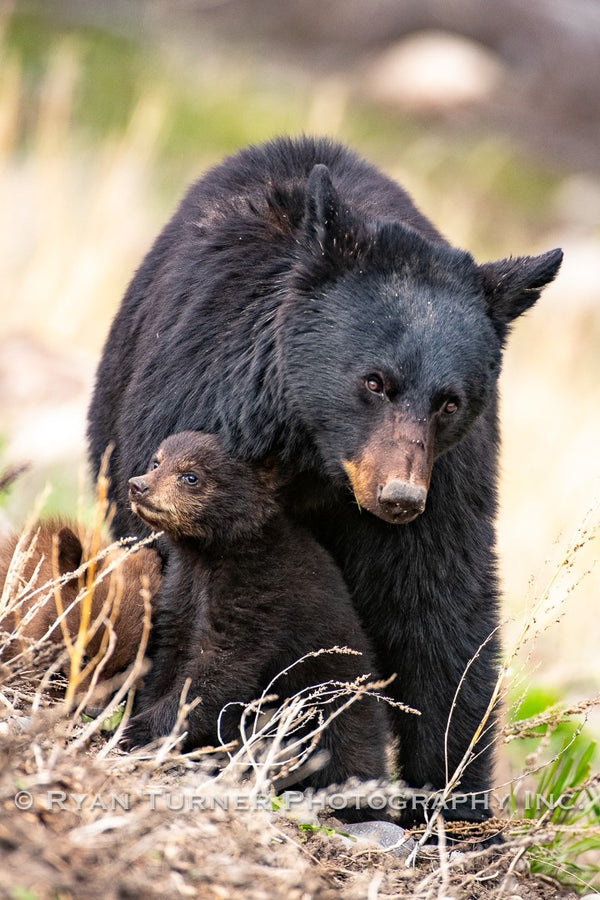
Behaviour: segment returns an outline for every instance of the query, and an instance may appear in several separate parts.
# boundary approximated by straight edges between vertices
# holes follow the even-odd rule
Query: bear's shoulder
[[[179,215],[183,222],[193,221],[200,230],[237,218],[243,223],[242,228],[248,229],[248,213],[276,231],[294,230],[299,227],[305,213],[305,190],[311,171],[318,165],[326,166],[341,200],[357,215],[367,220],[381,222],[399,222],[412,227],[429,240],[441,241],[441,236],[430,221],[417,209],[408,193],[393,180],[348,148],[332,140],[305,136],[300,138],[279,138],[261,145],[251,146],[227,158],[210,170],[190,188],[180,208]]]

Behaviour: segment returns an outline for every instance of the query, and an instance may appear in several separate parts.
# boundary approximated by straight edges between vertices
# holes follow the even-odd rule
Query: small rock
[[[374,844],[380,849],[385,851],[398,858],[403,858],[409,855],[415,845],[414,839],[406,836],[406,830],[392,823],[384,821],[371,821],[342,826],[344,833],[351,837],[344,840],[348,848],[355,847],[357,843]]]
[[[503,68],[499,58],[480,44],[458,35],[431,30],[412,34],[390,48],[373,65],[366,78],[367,89],[376,100],[405,109],[429,112],[437,112],[487,100],[502,78]]]
[[[18,734],[26,731],[30,728],[31,722],[31,718],[27,716],[10,716],[0,722],[0,735],[6,736]]]

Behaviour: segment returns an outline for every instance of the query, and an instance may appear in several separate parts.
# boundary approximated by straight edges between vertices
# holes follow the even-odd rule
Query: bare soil
[[[82,729],[66,716],[60,704],[45,694],[39,710],[32,714],[33,687],[4,668],[0,697],[6,718],[0,722],[0,897],[32,900],[162,897],[242,898],[249,900],[328,898],[500,898],[530,900],[575,896],[552,881],[531,877],[525,855],[526,840],[507,833],[505,844],[474,852],[470,843],[440,852],[437,847],[424,847],[414,866],[364,842],[350,848],[337,835],[305,830],[287,815],[272,811],[270,801],[259,800],[257,809],[251,799],[252,781],[228,772],[215,784],[213,755],[182,756],[172,752],[163,759],[142,753],[128,755],[115,748],[106,754],[108,736],[100,732],[84,742],[77,741]],[[329,817],[323,824],[343,830],[342,825]]]

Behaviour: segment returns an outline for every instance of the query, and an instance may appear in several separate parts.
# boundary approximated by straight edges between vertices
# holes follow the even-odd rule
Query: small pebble
[[[345,843],[349,848],[356,847],[356,843],[370,843],[398,858],[405,858],[415,846],[415,841],[411,838],[407,838],[405,830],[399,826],[389,822],[381,821],[371,821],[369,822],[356,823],[342,826],[341,830],[355,840],[345,838]]]
[[[31,724],[31,718],[27,716],[10,716],[0,722],[0,735],[8,736],[24,732],[28,730]]]

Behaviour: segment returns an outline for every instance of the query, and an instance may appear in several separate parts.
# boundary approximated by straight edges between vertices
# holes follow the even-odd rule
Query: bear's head
[[[293,406],[293,414],[314,443],[322,468],[335,479],[347,478],[359,505],[390,523],[407,524],[424,511],[434,460],[463,440],[484,410],[492,405],[504,342],[511,322],[534,304],[544,286],[555,277],[562,259],[562,251],[477,265],[468,253],[451,248],[445,241],[431,242],[410,227],[387,221],[368,221],[340,201],[326,166],[316,165],[309,176],[296,261],[287,289],[280,353],[283,365],[286,394]]]
[[[261,464],[245,462],[229,455],[216,435],[196,431],[187,431],[174,434],[163,441],[152,459],[148,473],[129,479],[129,497],[132,511],[153,529],[162,530],[174,541],[193,539],[205,545],[234,542],[259,532],[263,526],[279,509],[276,497],[277,471],[267,460]]]

